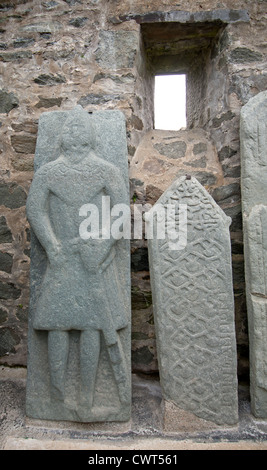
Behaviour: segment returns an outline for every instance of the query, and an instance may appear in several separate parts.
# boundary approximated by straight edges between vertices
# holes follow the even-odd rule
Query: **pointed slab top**
[[[267,170],[267,91],[264,91],[251,98],[241,111],[240,126],[241,162],[241,181],[242,201],[243,215],[248,215],[253,206],[262,203],[267,204],[266,186]]]
[[[156,206],[160,205],[164,207],[167,204],[183,204],[190,203],[191,198],[198,199],[195,202],[199,201],[199,204],[203,201],[210,203],[210,209],[214,211],[223,221],[229,227],[232,221],[232,219],[228,216],[223,211],[208,192],[200,183],[196,178],[190,175],[185,175],[175,180],[171,185],[161,196],[158,200],[156,204],[143,216],[148,223],[151,219],[151,215],[155,212]]]

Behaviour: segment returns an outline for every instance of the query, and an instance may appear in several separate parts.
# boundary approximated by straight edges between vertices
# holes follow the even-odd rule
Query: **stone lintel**
[[[120,22],[131,20],[135,20],[138,24],[168,22],[191,23],[219,22],[229,24],[227,23],[250,22],[248,11],[244,9],[237,10],[231,9],[217,9],[215,10],[210,10],[194,12],[179,10],[169,11],[165,12],[161,11],[156,11],[144,14],[137,14],[133,13],[126,15],[120,15],[119,18]]]

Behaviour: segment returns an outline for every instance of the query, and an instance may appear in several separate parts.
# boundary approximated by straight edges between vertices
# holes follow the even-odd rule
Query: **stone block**
[[[37,108],[50,108],[56,106],[60,107],[63,99],[62,97],[52,98],[51,96],[51,98],[40,96],[38,96],[39,100],[39,102],[34,106]]]
[[[0,250],[0,271],[5,271],[3,272],[11,273],[13,261],[13,257],[11,254],[2,252]]]
[[[91,93],[89,94],[81,97],[78,102],[81,106],[85,107],[88,105],[102,105],[108,102],[113,101],[117,101],[121,99],[121,96],[117,94],[101,94]]]
[[[21,31],[29,33],[33,32],[44,33],[54,33],[59,31],[62,27],[61,23],[56,21],[54,22],[42,22],[34,23],[22,26],[20,29]]]
[[[263,57],[261,53],[257,51],[254,51],[250,49],[243,47],[239,47],[231,51],[230,56],[230,62],[237,63],[241,64],[244,63],[258,62],[263,60]]]
[[[115,70],[123,68],[129,68],[133,67],[134,62],[139,45],[138,42],[139,41],[137,32],[132,31],[101,31],[99,39],[99,44],[96,53],[96,60],[102,68],[110,70]]]
[[[13,92],[8,93],[8,92],[4,90],[0,90],[0,113],[9,113],[12,109],[17,107],[19,104],[18,98],[15,96]]]
[[[154,146],[161,154],[166,156],[169,158],[175,158],[175,159],[184,157],[186,153],[186,142],[182,141],[175,141],[177,142],[167,143],[155,144]]]
[[[88,19],[87,17],[78,17],[71,19],[69,22],[70,25],[76,27],[76,28],[80,28],[80,27],[84,26],[84,25]]]
[[[28,172],[32,172],[33,170],[34,163],[33,162],[33,155],[29,154],[20,154],[22,153],[13,155],[11,159],[13,168],[18,171]]]
[[[201,142],[196,144],[195,144],[193,148],[193,151],[194,155],[197,155],[203,152],[206,152],[207,150],[207,144]]]
[[[231,258],[229,227],[231,219],[227,217],[200,183],[193,177],[181,177],[169,187],[145,217],[150,228],[148,242],[151,282],[160,376],[164,398],[184,410],[193,414],[199,418],[219,424],[235,425],[238,419],[237,384],[237,367]],[[161,231],[155,229],[160,225]]]
[[[36,142],[36,137],[32,135],[22,134],[18,134],[16,135],[12,135],[11,138],[11,143],[14,150],[19,153],[32,154],[34,154],[35,150]]]
[[[16,332],[11,328],[7,327],[2,327],[0,330],[0,356],[4,356],[5,354],[15,352],[15,346],[19,343],[20,339]]]
[[[134,18],[136,22],[141,24],[146,23],[160,23],[164,22],[190,23],[204,23],[209,22],[228,23],[249,22],[250,18],[247,10],[243,9],[238,10],[230,9],[215,9],[211,10],[206,10],[194,12],[181,10],[161,11],[154,11],[142,14],[130,13],[126,15],[121,15],[119,18],[120,21],[126,21]]]
[[[11,209],[15,209],[26,205],[26,201],[27,197],[25,190],[20,186],[15,183],[11,182],[13,183],[0,183],[0,197],[1,205],[3,205]]]
[[[19,50],[21,51],[13,52],[2,52],[0,53],[0,57],[3,62],[7,62],[20,61],[24,59],[31,59],[33,56],[32,52],[28,50]]]
[[[120,111],[101,111],[89,114],[78,106],[71,111],[58,111],[43,113],[40,118],[35,159],[35,173],[27,203],[27,212],[32,231],[31,240],[31,295],[29,315],[29,344],[26,410],[29,417],[42,419],[93,422],[128,421],[130,417],[131,401],[130,324],[130,248],[128,239],[105,236],[105,224],[110,218],[110,212],[104,212],[102,196],[110,197],[111,209],[118,204],[129,206],[128,167],[125,120]],[[99,210],[103,221],[100,233],[87,237],[81,236],[81,223],[91,209],[87,207],[81,219],[81,207],[87,204]]]
[[[241,141],[241,183],[244,241],[246,293],[249,334],[251,406],[253,414],[259,418],[267,418],[267,351],[266,347],[267,341],[266,319],[267,309],[267,281],[266,258],[267,242],[266,238],[267,228],[267,199],[266,190],[267,168],[266,148],[267,122],[267,92],[263,92],[250,99],[241,111],[240,137]]]
[[[13,299],[11,300],[17,299],[19,298],[21,294],[21,290],[14,285],[13,283],[9,282],[0,282],[0,299],[5,300]]]
[[[204,186],[211,186],[216,184],[217,180],[216,175],[209,171],[202,171],[194,170],[190,170],[189,172],[192,177],[194,177]],[[177,177],[179,177],[185,174],[186,172],[183,170],[179,170],[176,174]]]
[[[0,243],[11,243],[12,241],[12,234],[8,226],[7,227],[6,218],[3,216],[1,216],[0,219]]]
[[[266,338],[265,324],[266,316],[266,270],[265,266],[266,250],[265,234],[266,230],[266,196],[264,192],[264,186],[266,182],[266,159],[264,146],[266,138],[267,103],[267,96],[265,92],[254,99],[250,100],[247,106],[243,108],[241,126],[242,158],[242,187],[244,231],[244,246],[246,273],[246,282],[249,328],[250,342],[251,382],[252,409],[256,417],[267,417],[266,399],[267,395],[266,372],[266,362],[267,356],[265,348]],[[250,118],[250,126],[248,122]]]
[[[1,307],[0,310],[0,324],[6,322],[8,318],[8,312],[4,310]]]
[[[14,40],[12,44],[14,48],[20,48],[27,47],[31,45],[35,42],[35,39],[30,37],[24,37],[22,38],[18,38]]]
[[[42,86],[48,85],[46,86],[51,86],[63,83],[66,83],[66,81],[65,77],[59,74],[42,74],[35,78],[34,77],[34,82]]]
[[[239,204],[228,207],[226,207],[223,209],[226,215],[230,217],[231,217],[232,221],[231,226],[231,231],[234,232],[241,230],[242,230],[242,220],[241,205]]]
[[[235,202],[241,198],[240,185],[239,183],[232,183],[227,185],[218,187],[213,190],[212,192],[212,196],[216,202],[225,203],[230,203]]]

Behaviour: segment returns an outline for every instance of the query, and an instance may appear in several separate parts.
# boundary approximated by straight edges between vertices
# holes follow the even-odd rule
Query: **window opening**
[[[170,75],[155,75],[155,82],[154,107],[155,122],[154,125],[155,129],[168,130],[178,130],[186,126],[186,75],[182,74],[174,74]]]

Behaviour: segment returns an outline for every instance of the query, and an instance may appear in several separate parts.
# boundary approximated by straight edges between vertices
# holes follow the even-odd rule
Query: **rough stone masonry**
[[[226,214],[232,218],[231,231],[233,277],[239,380],[248,380],[249,371],[240,186],[240,154],[239,121],[241,108],[250,98],[267,89],[266,58],[266,1],[191,0],[176,2],[169,0],[146,2],[139,1],[67,0],[46,1],[4,0],[0,7],[0,240],[0,363],[12,366],[27,364],[27,326],[29,297],[30,233],[25,211],[26,199],[33,176],[33,162],[39,118],[46,111],[67,111],[79,104],[88,112],[102,110],[119,110],[125,115],[126,122],[132,211],[135,204],[153,204],[177,177],[190,173],[206,188]],[[132,296],[132,367],[135,372],[157,373],[158,366],[146,240],[131,240]],[[153,85],[155,73],[170,73],[187,74],[187,128],[176,133],[153,129]]]

